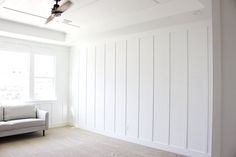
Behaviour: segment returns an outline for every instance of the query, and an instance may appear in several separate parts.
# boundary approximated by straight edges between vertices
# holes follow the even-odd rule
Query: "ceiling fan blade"
[[[64,12],[70,8],[73,4],[70,0],[68,0],[68,1],[64,3],[58,8],[57,7],[57,11],[62,12]]]
[[[46,24],[47,24],[52,21],[55,17],[55,15],[52,15],[48,17],[45,23]]]

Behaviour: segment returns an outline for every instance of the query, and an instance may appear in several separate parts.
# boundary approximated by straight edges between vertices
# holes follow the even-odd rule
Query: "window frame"
[[[40,53],[36,53],[32,52],[34,53],[30,53],[30,101],[55,101],[57,100],[56,85],[56,80],[57,80],[56,78],[57,74],[56,76],[57,69],[56,64],[57,66],[56,60],[57,62],[56,58],[56,55]],[[43,77],[35,76],[35,57],[36,55],[40,55],[54,57],[54,73],[53,77]],[[54,81],[54,97],[53,97],[49,99],[37,99],[35,96],[35,78],[46,78],[53,79]]]
[[[29,55],[29,61],[28,65],[29,65],[28,69],[29,71],[28,76],[29,80],[28,85],[28,95],[29,97],[25,100],[20,100],[18,101],[31,102],[37,102],[48,101],[53,102],[57,101],[57,94],[56,90],[57,86],[57,58],[55,54],[39,53],[35,52],[19,51],[9,50],[1,49],[0,51],[10,52],[19,53],[24,53]],[[35,56],[37,55],[50,56],[54,57],[54,73],[53,77],[49,77],[47,78],[53,79],[54,83],[54,97],[50,98],[45,98],[36,99],[35,96],[35,78],[46,78],[44,77],[39,77],[35,76]],[[0,102],[1,104],[1,100]]]

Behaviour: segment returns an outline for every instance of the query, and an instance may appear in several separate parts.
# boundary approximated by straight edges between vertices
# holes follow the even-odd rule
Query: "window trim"
[[[28,85],[28,99],[24,100],[19,100],[17,101],[22,101],[27,103],[36,102],[56,102],[58,98],[57,94],[58,94],[56,89],[57,87],[57,59],[55,54],[48,54],[33,52],[14,51],[8,50],[0,50],[1,51],[9,52],[20,53],[24,53],[29,55],[29,61],[28,66],[29,64],[28,72],[29,72],[28,76],[29,80]],[[54,58],[54,75],[51,77],[41,77],[35,76],[35,57],[36,55],[51,56]],[[34,81],[35,83],[35,78],[49,78],[54,80],[54,93],[55,97],[42,99],[36,99],[34,95],[35,95],[35,86]]]
[[[56,64],[57,66],[56,61],[57,61],[56,59],[56,55],[49,54],[45,54],[41,53],[32,52],[30,58],[31,56],[30,61],[33,63],[30,63],[34,66],[31,66],[32,73],[30,74],[31,78],[30,77],[31,85],[33,85],[29,88],[32,88],[30,92],[33,92],[31,93],[30,94],[30,101],[35,102],[40,102],[44,101],[48,102],[49,101],[53,101],[53,102],[57,101],[57,97],[56,86],[57,82],[56,82],[57,80],[56,75],[57,77],[56,72],[58,71],[56,71],[57,69]],[[35,56],[37,55],[50,56],[54,58],[54,73],[53,77],[43,77],[35,76]],[[42,99],[36,99],[34,93],[35,95],[35,90],[34,92],[35,86],[34,84],[35,78],[47,78],[54,79],[54,92],[55,96],[53,98],[49,99],[48,98]]]

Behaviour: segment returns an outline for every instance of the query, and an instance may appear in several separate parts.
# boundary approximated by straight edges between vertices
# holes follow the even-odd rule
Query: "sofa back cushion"
[[[4,121],[19,119],[34,118],[36,118],[36,109],[34,105],[18,105],[16,106],[5,106],[4,109]]]
[[[3,108],[4,107],[0,106],[0,121],[3,121]]]

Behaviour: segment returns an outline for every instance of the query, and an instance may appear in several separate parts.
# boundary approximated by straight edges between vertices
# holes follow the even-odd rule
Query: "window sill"
[[[30,100],[25,102],[28,103],[36,103],[40,104],[45,103],[56,103],[57,101],[57,99],[46,99],[48,100],[44,99],[46,100]]]

